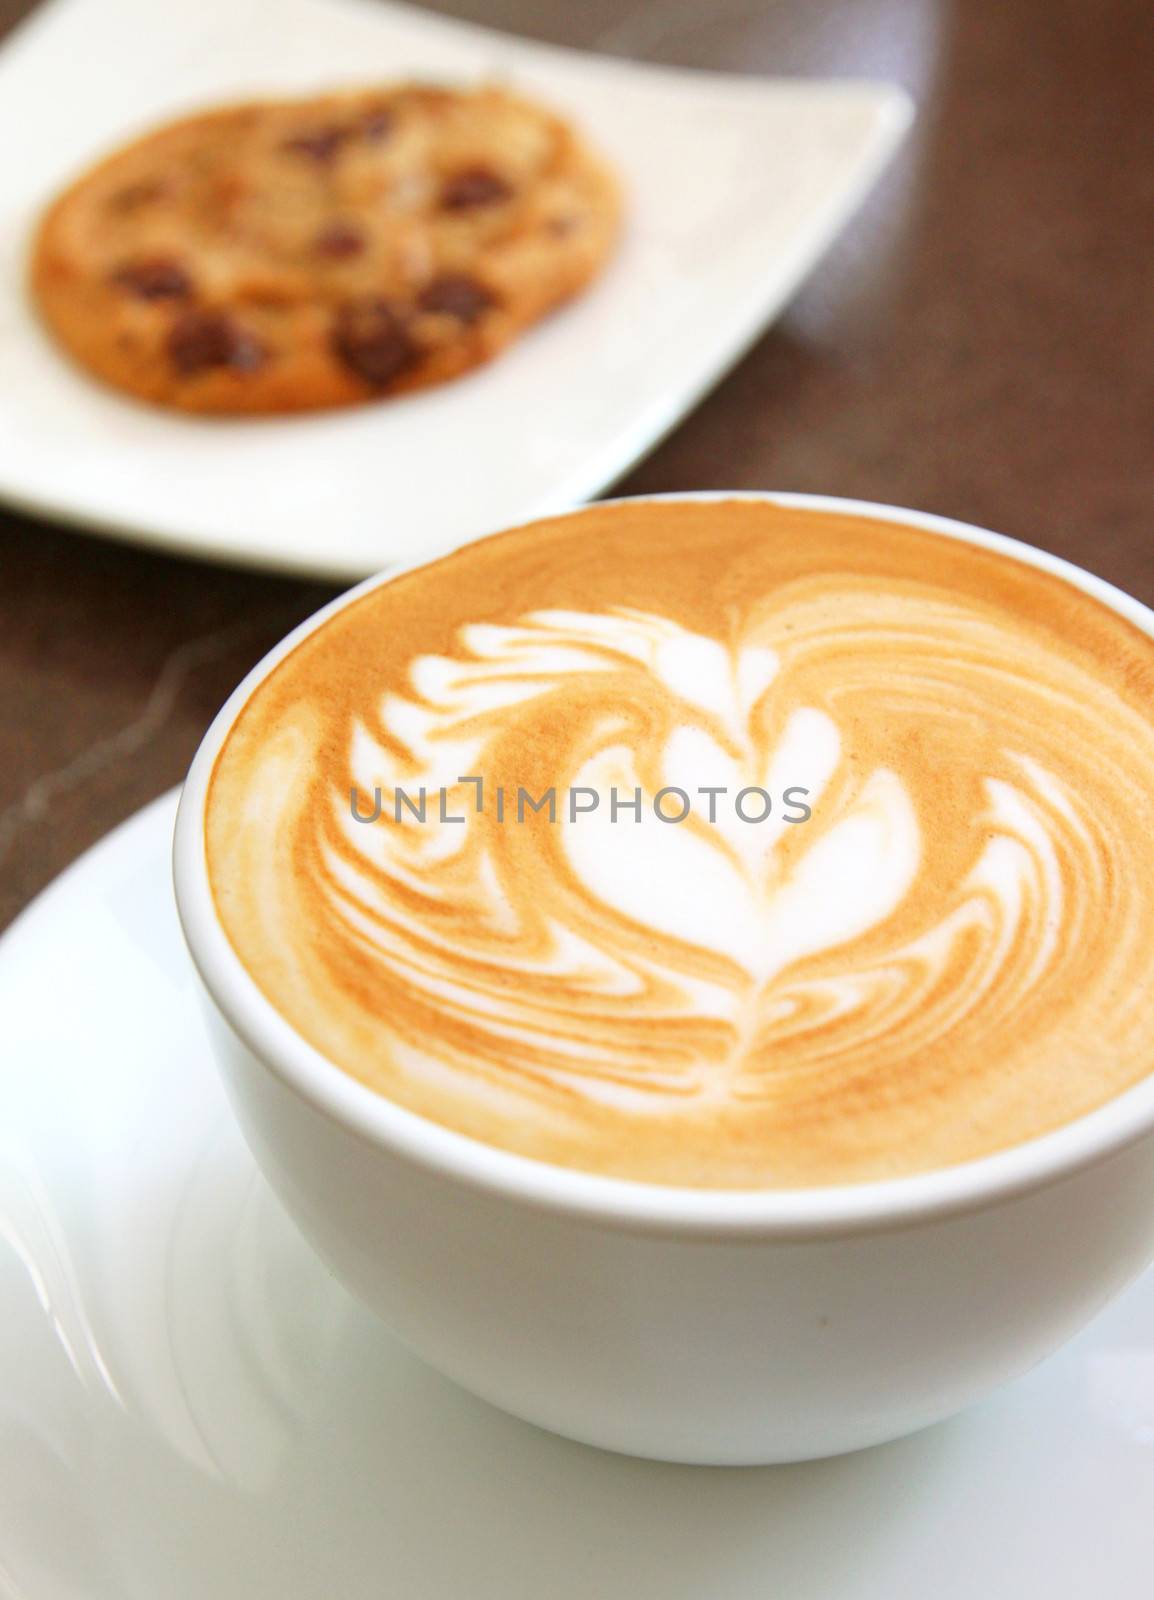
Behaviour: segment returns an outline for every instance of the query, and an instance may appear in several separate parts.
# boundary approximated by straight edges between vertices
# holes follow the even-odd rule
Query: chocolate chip
[[[395,123],[395,117],[391,110],[381,107],[368,109],[363,115],[360,122],[360,130],[364,138],[372,142],[381,142],[392,133]]]
[[[347,302],[339,308],[331,335],[332,346],[336,355],[350,370],[374,387],[383,387],[417,360],[418,350],[409,335],[403,315],[396,306],[381,298],[366,298]]]
[[[495,297],[487,287],[475,278],[465,273],[445,273],[432,280],[421,292],[417,303],[421,310],[453,317],[465,324],[473,324],[483,312],[495,305]]]
[[[340,219],[335,219],[322,227],[314,238],[313,247],[317,254],[332,260],[343,260],[359,255],[364,251],[366,243],[364,232],[357,224]]]
[[[193,292],[192,280],[180,262],[171,257],[153,257],[124,263],[111,273],[111,281],[117,286],[144,300],[189,299]]]
[[[461,210],[485,207],[504,202],[512,195],[510,184],[486,167],[474,166],[460,171],[448,179],[442,187],[440,203],[443,210]]]
[[[321,165],[328,165],[335,159],[342,145],[349,138],[349,130],[339,125],[331,124],[302,130],[283,141],[281,148],[290,153],[306,157]]]
[[[267,358],[267,352],[259,341],[226,313],[217,311],[188,311],[180,316],[169,331],[167,346],[169,358],[180,374],[190,375],[217,368],[225,368],[239,372],[251,372],[260,368]]]

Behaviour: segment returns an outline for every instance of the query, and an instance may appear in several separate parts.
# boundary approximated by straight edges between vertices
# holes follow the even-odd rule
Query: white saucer
[[[1148,1277],[1066,1351],[977,1411],[901,1443],[798,1468],[692,1469],[633,1462],[562,1441],[488,1409],[412,1359],[328,1279],[277,1207],[234,1129],[208,1059],[170,895],[168,853],[176,797],[167,795],[123,826],[62,876],[0,942],[0,1595],[6,1600],[514,1600],[1012,1600],[1034,1593],[1052,1600],[1149,1600],[1154,1549],[1154,1275]]]
[[[887,83],[825,83],[667,70],[553,48],[375,0],[51,0],[0,51],[0,148],[20,155],[0,165],[0,497],[51,516],[153,545],[291,571],[350,578],[582,501],[619,476],[685,414],[755,338],[842,227],[889,157],[910,118],[909,97]],[[497,77],[555,104],[588,128],[618,167],[628,191],[629,224],[620,253],[593,289],[520,342],[499,361],[457,382],[395,402],[309,417],[222,422],[179,417],[123,399],[83,377],[54,349],[25,302],[23,257],[35,219],[57,188],[126,136],[185,109],[243,96],[411,76],[466,81]]]

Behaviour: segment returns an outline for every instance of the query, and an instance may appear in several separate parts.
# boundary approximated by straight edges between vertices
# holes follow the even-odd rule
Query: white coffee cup
[[[181,923],[206,990],[215,1050],[244,1133],[267,1178],[329,1268],[411,1348],[460,1384],[514,1414],[578,1440],[639,1455],[693,1463],[770,1463],[834,1454],[897,1437],[952,1414],[1056,1350],[1154,1257],[1154,1077],[1055,1132],[965,1164],[891,1181],[790,1191],[707,1191],[661,1187],[554,1167],[476,1142],[391,1103],[328,1061],[280,1016],[244,969],[217,919],[205,862],[204,812],[210,772],[232,724],[257,685],[299,641],[355,596],[398,575],[393,571],[367,581],[298,628],[245,679],[214,721],[188,773],[175,836],[175,884]],[[824,496],[758,496],[788,505],[879,516],[994,549],[1085,590],[1154,637],[1154,613],[1120,591],[1048,553],[947,519]]]

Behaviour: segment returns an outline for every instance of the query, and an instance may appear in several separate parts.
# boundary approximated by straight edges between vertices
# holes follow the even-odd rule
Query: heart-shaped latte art
[[[1119,1001],[1149,980],[1154,913],[1132,854],[1154,787],[1154,729],[1124,689],[1154,670],[1150,642],[1133,635],[1134,660],[1116,672],[1123,623],[1072,589],[1061,596],[1076,623],[1102,625],[1103,666],[1013,608],[944,581],[899,548],[889,580],[830,565],[816,547],[750,581],[744,603],[698,608],[711,627],[690,624],[693,605],[588,604],[593,579],[572,582],[584,605],[546,604],[442,627],[436,651],[379,635],[388,664],[374,661],[373,632],[403,614],[403,581],[361,601],[356,665],[311,693],[305,655],[234,756],[230,840],[217,854],[246,896],[217,892],[234,939],[299,1027],[352,1072],[465,1131],[575,1164],[694,1182],[811,1181],[903,1168],[903,1140],[916,1135],[927,1164],[995,1144],[999,1125],[1035,1131],[1100,1092],[1103,1026],[1109,1027],[1109,1083],[1132,1080],[1144,1050],[1139,1023]],[[941,559],[954,580],[995,558],[954,544]],[[548,587],[534,569],[509,591]],[[896,546],[931,536],[889,528]]]

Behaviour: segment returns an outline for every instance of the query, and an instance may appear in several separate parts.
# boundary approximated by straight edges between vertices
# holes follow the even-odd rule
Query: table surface
[[[906,83],[921,106],[914,132],[884,182],[774,328],[686,422],[619,486],[619,492],[762,487],[839,494],[913,506],[994,527],[1076,560],[1154,604],[1154,277],[1154,165],[1147,158],[1154,45],[1147,0],[826,0],[451,0],[436,9],[509,30],[612,54],[752,73],[887,76]],[[204,729],[233,684],[275,640],[335,591],[330,587],[143,553],[0,510],[0,927],[82,849],[182,775]],[[0,34],[30,9],[25,0],[0,0]]]

